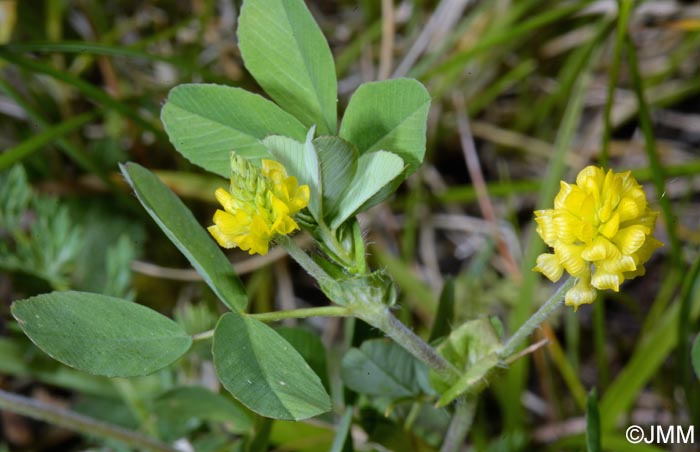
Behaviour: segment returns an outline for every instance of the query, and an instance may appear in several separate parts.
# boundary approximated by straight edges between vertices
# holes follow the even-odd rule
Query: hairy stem
[[[361,309],[355,310],[355,316],[361,319],[382,331],[414,356],[425,363],[441,376],[445,381],[454,382],[460,375],[459,371],[433,348],[396,318],[385,305],[377,303],[372,305],[366,305]]]
[[[366,299],[365,301],[353,303],[345,307],[328,307],[331,313],[326,315],[351,315],[358,318],[379,329],[412,354],[433,369],[445,380],[451,382],[455,381],[460,375],[459,371],[447,361],[432,347],[424,341],[395,317],[381,299]],[[292,241],[286,237],[280,237],[279,242],[288,252],[292,258],[317,280],[323,289],[332,287],[337,291],[343,290],[342,286],[329,275],[307,254]]]
[[[337,306],[327,306],[323,307],[305,308],[282,311],[275,311],[263,313],[249,314],[244,314],[250,317],[265,322],[272,322],[285,319],[296,318],[321,317],[345,317],[353,315],[351,310],[345,307]],[[206,340],[212,338],[215,330],[211,329],[203,332],[192,335],[192,340],[196,342]]]
[[[532,333],[536,329],[553,313],[563,304],[565,293],[574,285],[575,279],[569,277],[555,293],[527,320],[523,324],[508,340],[501,349],[500,354],[501,358],[507,358],[513,354]]]
[[[264,322],[271,322],[285,319],[294,318],[321,317],[344,317],[352,315],[351,311],[348,308],[340,306],[326,306],[322,307],[304,308],[299,309],[280,311],[275,311],[263,313],[249,314],[248,316]]]
[[[163,443],[134,431],[110,424],[61,408],[56,407],[36,400],[0,390],[0,409],[16,413],[59,426],[90,436],[116,440],[135,449],[162,452],[175,452],[176,450]]]
[[[459,450],[465,439],[471,427],[475,413],[478,399],[475,397],[460,397],[456,402],[455,412],[451,420],[444,440],[440,452],[455,452]]]
[[[286,236],[279,236],[276,240],[301,267],[305,269],[322,287],[336,284],[335,280],[301,248],[290,238]]]

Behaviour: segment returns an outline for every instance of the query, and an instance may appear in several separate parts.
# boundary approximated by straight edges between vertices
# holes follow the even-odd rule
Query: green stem
[[[135,449],[163,452],[174,452],[175,450],[168,445],[134,431],[93,419],[75,412],[47,404],[39,401],[0,390],[0,409],[16,413],[59,426],[90,436],[116,440]]]
[[[203,341],[209,339],[213,337],[215,330],[211,329],[206,331],[192,335],[192,341],[195,342]]]
[[[352,311],[346,307],[336,306],[326,306],[324,307],[305,308],[290,310],[251,314],[244,314],[250,317],[265,322],[270,322],[279,321],[284,319],[297,318],[320,317],[346,317],[352,315]],[[206,340],[212,338],[215,330],[211,329],[203,332],[192,335],[192,339],[194,342]]]
[[[513,354],[532,333],[535,329],[539,328],[542,323],[563,304],[565,294],[573,285],[576,279],[569,277],[555,293],[514,333],[504,345],[500,352],[501,358],[506,358]]]
[[[457,401],[454,415],[453,415],[444,440],[440,452],[454,452],[459,450],[465,439],[471,427],[475,414],[477,403],[477,398],[460,397]]]
[[[369,324],[379,329],[414,356],[432,368],[440,377],[449,382],[454,382],[460,376],[460,372],[450,363],[444,358],[432,347],[424,341],[394,316],[385,305],[377,303],[378,304],[363,305],[361,310],[355,310],[355,316],[363,320]]]
[[[339,306],[325,306],[323,307],[303,308],[299,309],[252,314],[249,314],[248,316],[264,322],[271,322],[293,318],[322,317],[346,317],[352,315],[351,310],[345,307]]]
[[[290,237],[284,236],[279,236],[276,240],[298,264],[312,276],[322,287],[335,285],[335,280],[304,251]]]
[[[381,300],[370,299],[347,307],[327,307],[333,315],[342,315],[347,316],[351,315],[361,319],[382,331],[417,358],[432,368],[446,381],[453,382],[460,376],[460,372],[440,355],[436,350],[424,341],[395,317]],[[339,290],[343,290],[341,285],[330,276],[307,254],[290,239],[284,236],[279,238],[279,242],[300,265],[318,281],[325,293]],[[284,312],[295,312],[293,311],[280,311]]]

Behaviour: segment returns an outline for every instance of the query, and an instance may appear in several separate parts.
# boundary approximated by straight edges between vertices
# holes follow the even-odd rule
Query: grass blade
[[[675,219],[671,207],[669,198],[665,196],[665,172],[657,152],[655,136],[648,104],[644,92],[644,87],[634,44],[628,36],[625,42],[626,48],[634,90],[639,106],[639,117],[640,127],[644,136],[645,148],[648,157],[652,180],[654,184],[669,238],[671,250],[672,263],[677,266],[681,264],[681,256],[680,243],[676,233]]]
[[[48,144],[57,139],[81,127],[94,119],[97,115],[97,111],[92,111],[69,119],[49,128],[38,134],[31,137],[14,147],[6,150],[0,156],[0,171],[5,169],[35,152],[38,151]]]
[[[5,60],[29,71],[45,74],[71,85],[86,96],[102,104],[107,108],[112,109],[130,119],[139,126],[153,133],[160,139],[164,141],[167,140],[165,133],[159,128],[144,118],[135,110],[123,102],[117,100],[107,94],[101,89],[67,72],[58,70],[47,64],[42,62],[26,58],[8,50],[4,47],[0,47],[0,58]]]

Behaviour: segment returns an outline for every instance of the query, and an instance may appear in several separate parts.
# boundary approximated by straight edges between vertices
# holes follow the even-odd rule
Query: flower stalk
[[[566,292],[573,287],[576,279],[569,277],[551,297],[509,338],[503,346],[499,354],[503,360],[513,355],[526,339],[546,320],[563,305]]]

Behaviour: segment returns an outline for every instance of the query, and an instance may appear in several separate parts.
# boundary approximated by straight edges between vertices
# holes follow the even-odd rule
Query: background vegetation
[[[543,245],[533,232],[532,210],[550,205],[560,179],[569,179],[590,162],[634,172],[661,213],[657,235],[665,244],[648,265],[648,275],[625,285],[621,293],[604,293],[596,304],[562,314],[560,321],[537,332],[548,343],[514,365],[481,399],[469,442],[473,450],[583,450],[587,393],[595,386],[598,396],[588,402],[598,409],[605,450],[664,451],[663,446],[629,445],[623,435],[627,424],[700,425],[700,401],[691,363],[691,344],[698,330],[700,295],[696,283],[700,266],[700,9],[691,2],[447,0],[307,1],[330,43],[336,60],[341,110],[360,82],[407,75],[423,81],[432,96],[426,163],[391,200],[361,217],[375,265],[387,268],[402,289],[399,317],[427,337],[443,287],[454,284],[454,323],[495,313],[512,332],[554,288],[530,270]],[[170,441],[187,436],[197,450],[228,450],[235,435],[254,431],[251,450],[329,450],[336,430],[349,432],[357,449],[434,450],[448,419],[443,411],[424,417],[411,415],[411,405],[383,406],[360,397],[353,419],[328,416],[302,425],[251,418],[246,426],[224,396],[209,401],[180,387],[197,384],[218,391],[207,347],[196,349],[174,366],[149,377],[126,380],[94,377],[60,365],[41,353],[22,335],[8,312],[11,301],[52,290],[78,289],[131,298],[172,316],[192,334],[214,327],[216,299],[143,211],[118,174],[117,162],[132,160],[152,169],[184,199],[206,226],[215,208],[213,189],[222,183],[182,159],[170,145],[159,120],[160,107],[170,88],[184,82],[215,82],[259,91],[242,65],[235,35],[238,1],[192,0],[188,2],[65,0],[0,1],[0,109],[0,388]],[[232,263],[247,285],[253,312],[327,304],[320,291],[279,249],[261,258],[230,252]],[[122,450],[118,444],[85,437],[5,411],[0,412],[0,450],[82,450],[91,446]],[[358,323],[352,345],[343,336],[350,326],[337,319],[312,319],[301,325],[322,337],[329,373],[325,382],[339,391],[338,364],[347,348],[376,333]]]

